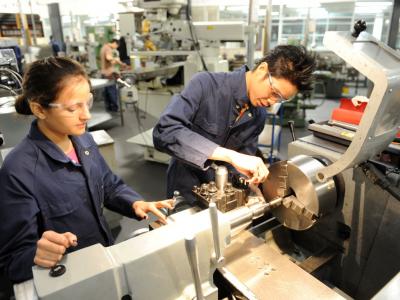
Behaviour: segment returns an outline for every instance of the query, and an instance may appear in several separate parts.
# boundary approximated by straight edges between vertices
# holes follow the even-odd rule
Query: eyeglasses
[[[271,72],[268,72],[269,82],[271,88],[273,93],[272,94],[273,97],[278,100],[278,102],[282,103],[285,102],[289,101],[292,99],[288,99],[282,96],[282,95],[274,86],[272,82],[272,77],[270,73]]]
[[[89,110],[93,107],[93,94],[91,93],[90,92],[89,97],[86,102],[77,102],[73,104],[69,105],[67,105],[59,103],[51,103],[47,104],[48,107],[55,108],[63,109],[64,110],[71,114],[76,114],[83,111],[84,107]]]

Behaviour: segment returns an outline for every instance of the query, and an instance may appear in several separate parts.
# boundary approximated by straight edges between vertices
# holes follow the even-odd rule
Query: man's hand
[[[269,171],[264,163],[261,158],[254,156],[247,155],[236,152],[232,156],[231,164],[241,173],[245,175],[249,178],[249,183],[254,184],[258,184],[265,181],[268,175]]]
[[[42,235],[41,239],[37,241],[37,246],[36,253],[34,259],[34,263],[39,266],[46,267],[52,267],[56,265],[62,258],[67,248],[73,246],[77,246],[77,237],[73,233],[67,232],[61,234],[53,231],[45,231]]]
[[[131,68],[128,64],[124,63],[122,63],[121,66],[121,70],[130,70]]]
[[[261,158],[244,154],[228,149],[221,147],[217,147],[213,154],[209,158],[211,159],[224,161],[229,163],[236,168],[239,172],[243,174],[249,178],[249,183],[254,184],[258,184],[265,181],[268,175],[269,171],[264,163]]]
[[[158,209],[162,208],[173,209],[173,208],[175,204],[175,200],[170,199],[172,200],[166,200],[154,202],[139,201],[135,201],[133,204],[133,208],[136,215],[144,219],[148,219],[148,213],[150,212],[154,214],[162,224],[166,224],[166,216]]]

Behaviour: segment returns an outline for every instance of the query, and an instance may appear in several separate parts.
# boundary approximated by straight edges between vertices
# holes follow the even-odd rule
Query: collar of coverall
[[[232,83],[233,89],[233,93],[236,104],[240,106],[238,107],[242,107],[246,104],[250,106],[250,100],[247,95],[246,76],[246,72],[250,70],[249,69],[246,65],[243,65],[238,71],[234,73],[233,84]]]

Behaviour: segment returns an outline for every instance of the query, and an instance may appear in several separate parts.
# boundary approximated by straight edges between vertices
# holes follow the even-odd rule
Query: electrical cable
[[[386,175],[379,170],[372,162],[368,161],[360,165],[361,169],[365,173],[366,177],[370,179],[371,181],[390,193],[393,197],[400,201],[400,189],[394,186],[387,180]],[[380,220],[379,224],[376,228],[372,241],[365,257],[369,258],[372,250],[375,244],[375,242],[381,227],[384,220],[383,215]],[[367,261],[361,271],[361,275],[359,278],[358,283],[356,287],[358,288],[365,273],[368,263]],[[383,212],[385,211],[389,202],[387,201]]]
[[[374,164],[368,161],[360,165],[362,169],[365,174],[372,182],[388,192],[396,199],[400,202],[400,189],[392,184],[387,178],[386,174],[382,173]]]
[[[11,88],[5,85],[1,84],[0,85],[0,89],[4,89],[12,93],[14,95],[12,96],[16,96],[19,94]],[[1,106],[5,104],[3,102],[3,104]]]
[[[316,108],[321,106],[325,103],[326,99],[327,98],[323,98],[318,104],[314,104],[313,101],[313,100],[317,100],[315,99],[307,98],[306,100],[308,101],[310,105],[316,105]]]
[[[22,88],[22,79],[21,75],[13,70],[6,68],[2,67],[1,69],[0,67],[0,72],[3,71],[5,71],[11,74],[16,80],[21,88]]]
[[[139,133],[142,137],[143,141],[148,148],[150,145],[147,140],[146,137],[145,132],[141,119],[139,105],[137,105],[134,109],[138,127],[139,131]],[[147,109],[148,93],[148,89],[146,89],[145,108],[145,114],[147,114]]]
[[[5,72],[11,74],[11,75],[18,84],[19,88],[18,89],[14,88],[13,91],[14,92],[16,96],[21,89],[22,89],[22,79],[21,75],[16,72],[12,70],[7,68],[1,67],[0,69],[0,73],[3,72],[3,73]],[[14,90],[18,91],[16,92]],[[3,86],[4,88],[4,85]]]
[[[22,82],[23,79],[21,75],[17,72],[11,69],[7,69],[17,76],[20,80]]]
[[[192,39],[193,45],[197,53],[200,58],[204,71],[208,71],[208,69],[204,60],[204,58],[200,51],[199,43],[194,26],[193,24],[191,12],[191,8],[192,4],[191,5],[191,0],[188,0],[187,8],[186,11],[186,15],[189,27],[190,34]]]
[[[146,138],[145,133],[144,135],[145,131],[143,125],[141,121],[140,111],[138,103],[138,101],[136,101],[137,105],[134,102],[134,108],[135,116],[136,118],[139,131],[139,133],[142,137],[145,146],[150,147],[150,145]],[[116,81],[127,88],[131,88],[132,86],[131,84],[120,78]],[[145,112],[144,110],[145,115],[147,114],[148,94],[149,88],[146,89],[145,108]]]

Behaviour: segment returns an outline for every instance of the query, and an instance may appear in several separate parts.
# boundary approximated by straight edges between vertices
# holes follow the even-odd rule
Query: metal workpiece
[[[396,51],[375,38],[370,34],[364,31],[356,37],[352,36],[350,32],[327,32],[325,33],[323,42],[326,48],[331,50],[366,77],[373,82],[373,90],[369,97],[369,101],[354,137],[350,145],[344,154],[336,161],[332,164],[319,170],[316,175],[318,181],[323,182],[345,170],[369,159],[386,148],[394,140],[400,124],[400,116],[398,112],[400,111],[400,54]]]
[[[216,186],[219,191],[224,191],[225,187],[228,182],[228,169],[225,167],[227,166],[218,166],[215,172],[215,180]]]
[[[231,233],[233,237],[238,234],[242,231],[246,229],[250,224],[251,226],[252,221],[263,216],[270,209],[271,205],[262,200],[259,200],[236,209],[225,213],[225,216],[231,226]]]
[[[265,200],[269,203],[273,203],[271,210],[272,214],[286,227],[296,230],[304,230],[309,228],[322,216],[333,212],[337,206],[337,202],[338,195],[335,182],[332,178],[324,182],[319,182],[316,178],[316,173],[326,166],[318,159],[303,155],[298,155],[287,161],[278,162],[270,166],[268,178],[263,184],[262,189]],[[286,180],[283,186],[282,179]],[[286,189],[283,195],[283,189]]]
[[[248,228],[251,223],[253,219],[253,213],[248,207],[244,206],[242,207],[241,207],[226,213],[226,216],[231,226],[231,232],[232,236],[236,235],[245,229]]]

